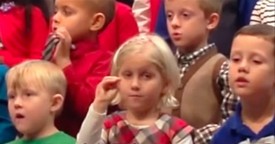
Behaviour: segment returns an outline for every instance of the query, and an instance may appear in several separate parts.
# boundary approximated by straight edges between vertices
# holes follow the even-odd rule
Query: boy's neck
[[[80,39],[75,40],[71,43],[75,44],[83,41],[93,41],[94,42],[98,40],[98,38],[96,34],[89,34],[88,36],[84,37],[83,37]]]
[[[30,140],[34,140],[47,137],[52,135],[60,131],[55,127],[55,126],[53,122],[46,124],[46,126],[45,126],[39,130],[32,133],[27,134],[23,134],[23,139]]]
[[[257,133],[267,124],[274,119],[275,109],[275,99],[274,94],[273,96],[267,97],[263,97],[263,99],[253,102],[246,102],[242,101],[242,110],[241,115],[243,123],[250,127],[255,133]]]
[[[134,125],[142,125],[140,126],[146,125],[150,125],[154,124],[157,119],[159,118],[160,114],[160,110],[158,109],[152,109],[148,111],[135,111],[127,110],[126,116],[126,120],[131,124]]]
[[[183,54],[187,55],[185,54],[191,54],[200,49],[208,45],[207,39],[206,39],[202,41],[198,44],[190,45],[186,47],[182,47],[178,48],[180,53]]]

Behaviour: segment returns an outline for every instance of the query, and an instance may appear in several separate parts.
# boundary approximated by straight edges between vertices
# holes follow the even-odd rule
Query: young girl
[[[42,55],[42,51],[44,47],[49,30],[48,28],[49,18],[49,12],[45,0],[1,0],[0,5],[0,17],[1,21],[0,26],[0,63],[3,63],[9,67],[11,67],[27,59],[40,59]]]
[[[177,100],[172,96],[177,88],[179,83],[179,71],[177,67],[176,61],[169,47],[160,37],[153,34],[145,34],[136,36],[130,39],[121,46],[116,53],[113,59],[112,76],[105,77],[97,87],[95,100],[91,105],[88,113],[82,125],[78,136],[77,143],[93,144],[97,142],[104,143],[108,143],[131,144],[135,143],[140,144],[193,144],[192,139],[190,134],[193,128],[180,119],[161,112],[161,109],[167,107],[177,107]],[[120,103],[127,111],[117,112],[105,118],[107,108],[110,103]]]

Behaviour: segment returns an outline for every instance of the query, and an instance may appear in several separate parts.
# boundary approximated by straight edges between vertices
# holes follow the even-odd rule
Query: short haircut
[[[176,59],[167,43],[159,36],[155,34],[140,34],[133,37],[128,40],[123,44],[120,47],[116,52],[113,59],[112,64],[112,66],[111,75],[118,76],[118,74],[122,65],[124,57],[129,55],[138,53],[143,52],[146,50],[150,50],[150,52],[147,52],[146,55],[151,62],[157,67],[163,78],[168,84],[169,86],[167,93],[163,95],[162,99],[159,104],[161,104],[158,106],[163,106],[171,108],[177,107],[178,105],[178,101],[174,98],[173,94],[174,95],[180,83],[180,79],[179,70]],[[119,96],[116,98],[119,99]]]
[[[201,9],[204,11],[205,16],[209,16],[213,13],[217,13],[220,14],[222,9],[222,0],[197,0]]]
[[[236,32],[235,37],[239,36],[240,35],[245,35],[258,37],[263,39],[273,44],[274,52],[274,56],[275,54],[275,27],[269,25],[263,24],[258,24],[254,25],[250,25],[242,27],[239,31]]]
[[[105,18],[105,23],[102,29],[102,30],[106,28],[109,23],[113,20],[115,13],[116,1],[114,0],[87,0],[91,2],[91,5],[95,11],[96,12],[103,13],[106,19]]]
[[[37,87],[45,89],[50,94],[54,95],[55,94],[60,94],[65,97],[66,92],[67,82],[62,70],[54,64],[47,61],[37,60],[29,60],[31,61],[26,61],[19,64],[11,68],[8,72],[6,76],[7,87],[13,89],[20,89],[33,85]]]

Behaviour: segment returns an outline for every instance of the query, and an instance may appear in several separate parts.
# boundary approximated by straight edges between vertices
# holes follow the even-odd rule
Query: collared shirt
[[[197,60],[212,48],[216,47],[215,46],[215,44],[213,43],[211,44],[210,44],[190,54],[182,55],[181,55],[178,50],[176,54],[178,61],[178,66],[179,66],[181,71],[180,72],[181,79],[183,77],[186,72],[187,72],[189,67],[194,64],[195,64],[196,60]]]
[[[215,135],[213,139],[212,144],[222,144],[220,143],[227,144],[275,144],[275,118],[274,116],[273,120],[263,127],[261,131],[257,134],[254,133],[249,127],[244,124],[241,118],[241,104],[239,104],[237,108],[236,113],[231,117],[228,120]]]
[[[222,122],[220,123],[223,123],[232,115],[235,110],[236,105],[239,100],[236,96],[234,96],[230,88],[229,89],[228,78],[228,72],[229,66],[227,61],[221,65],[221,66],[219,74],[216,81],[218,86],[220,89],[221,94],[223,98],[221,106],[222,116]],[[181,70],[181,77],[185,76],[184,75],[191,65],[195,64],[198,59],[204,55],[211,49],[216,47],[216,45],[212,43],[190,54],[186,55],[181,55],[178,51],[176,54],[178,61],[179,66]],[[209,124],[204,127],[195,130],[195,134],[194,141],[197,144],[209,144],[215,131],[220,127],[220,125],[214,124]]]

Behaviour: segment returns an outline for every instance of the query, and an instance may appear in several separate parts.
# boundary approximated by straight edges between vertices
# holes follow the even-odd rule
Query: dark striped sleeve
[[[253,11],[252,13],[250,25],[257,24],[265,24],[270,25],[275,27],[275,0],[259,0],[255,6]]]

